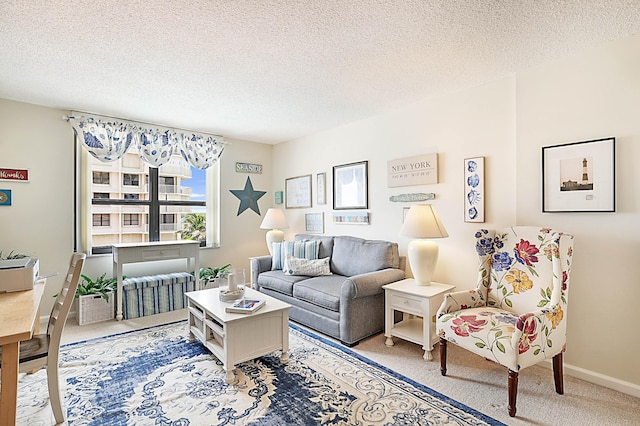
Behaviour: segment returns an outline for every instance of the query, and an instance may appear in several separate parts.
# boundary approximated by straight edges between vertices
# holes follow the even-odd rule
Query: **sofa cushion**
[[[399,256],[397,243],[378,240],[367,240],[355,237],[345,236],[336,236],[334,239],[333,254],[331,260],[331,269],[334,274],[342,275],[348,277],[384,269],[389,268],[399,268]]]
[[[318,258],[332,257],[333,248],[334,244],[334,236],[326,236],[310,234],[297,234],[295,237],[295,241],[300,241],[304,240],[313,241],[317,241],[320,243],[318,255]]]
[[[287,254],[286,261],[286,267],[284,270],[285,275],[293,275],[316,276],[332,275],[330,268],[330,258],[318,259],[313,260],[297,258]]]
[[[300,241],[285,241],[272,243],[272,270],[280,270],[285,269],[286,263],[286,256],[291,255],[299,258],[314,259],[318,259],[318,254],[320,242],[318,241],[309,241],[304,240]]]
[[[281,293],[292,296],[293,294],[293,287],[295,283],[309,278],[305,276],[299,276],[285,275],[283,271],[268,271],[261,273],[258,277],[257,283],[259,287],[263,287]]]
[[[346,277],[335,275],[327,276],[308,278],[296,283],[293,287],[293,296],[298,299],[306,301],[333,311],[339,311],[340,305],[340,300],[342,285]]]

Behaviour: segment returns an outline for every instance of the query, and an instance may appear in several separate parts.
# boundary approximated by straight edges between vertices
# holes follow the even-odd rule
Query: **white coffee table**
[[[225,313],[225,308],[232,304],[219,301],[219,289],[215,288],[186,293],[188,304],[189,334],[192,342],[197,339],[221,361],[225,370],[227,383],[235,383],[236,379],[233,371],[237,364],[263,356],[277,350],[282,350],[281,361],[285,364],[288,360],[289,339],[288,313],[291,305],[249,288],[245,288],[245,298],[250,299],[262,299],[266,301],[265,305],[252,314]]]

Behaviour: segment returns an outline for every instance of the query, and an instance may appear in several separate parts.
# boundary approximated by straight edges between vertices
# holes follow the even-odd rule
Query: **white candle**
[[[237,275],[239,275],[240,274],[233,273],[229,273],[228,278],[228,291],[233,292],[237,291]]]

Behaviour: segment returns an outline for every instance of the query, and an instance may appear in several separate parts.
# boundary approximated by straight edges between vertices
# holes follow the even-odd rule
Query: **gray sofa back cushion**
[[[320,241],[320,245],[319,249],[318,258],[321,259],[328,257],[332,257],[332,255],[334,244],[334,236],[325,236],[309,234],[297,234],[294,238],[295,241],[306,240],[316,240]]]
[[[399,255],[397,243],[378,240],[367,240],[355,237],[345,236],[335,236],[333,243],[333,253],[331,259],[331,269],[333,273],[349,277],[388,268],[399,268]]]

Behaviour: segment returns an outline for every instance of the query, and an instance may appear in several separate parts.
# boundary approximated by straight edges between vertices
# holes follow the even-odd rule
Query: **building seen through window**
[[[201,246],[218,246],[218,163],[207,170],[196,169],[187,164],[181,155],[174,155],[168,163],[158,168],[151,168],[141,161],[134,149],[129,151],[119,160],[107,163],[102,162],[85,153],[81,156],[86,166],[78,168],[92,177],[88,181],[79,170],[80,182],[87,182],[87,187],[78,192],[78,219],[80,235],[78,244],[85,246],[83,250],[93,254],[110,253],[112,244],[189,239],[201,241]]]

